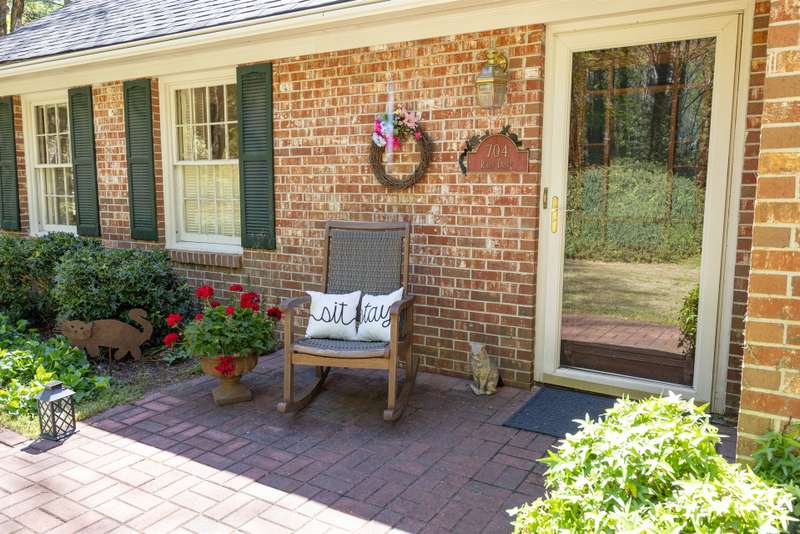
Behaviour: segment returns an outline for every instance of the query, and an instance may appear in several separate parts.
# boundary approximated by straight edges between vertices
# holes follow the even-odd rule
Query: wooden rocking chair
[[[372,223],[328,222],[325,231],[325,261],[322,292],[340,294],[361,290],[363,294],[383,295],[404,287],[404,298],[390,308],[390,343],[306,338],[294,339],[295,310],[299,307],[310,305],[310,296],[291,298],[282,303],[284,338],[284,399],[276,406],[279,412],[292,412],[302,409],[320,392],[331,367],[388,370],[388,402],[383,414],[384,421],[393,421],[399,419],[406,405],[415,380],[418,362],[412,351],[414,297],[405,293],[408,287],[410,225],[406,223]],[[294,397],[294,365],[316,366],[317,379],[299,398]],[[405,366],[405,380],[398,398],[398,364],[402,356]]]

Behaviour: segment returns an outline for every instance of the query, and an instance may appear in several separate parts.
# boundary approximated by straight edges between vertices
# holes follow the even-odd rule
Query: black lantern
[[[76,426],[73,391],[64,387],[62,381],[53,381],[46,384],[44,389],[37,395],[38,405],[38,413],[42,438],[57,441],[63,440],[76,432]]]

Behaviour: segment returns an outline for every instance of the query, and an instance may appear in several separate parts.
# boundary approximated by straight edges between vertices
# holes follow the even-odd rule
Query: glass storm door
[[[568,377],[625,390],[663,391],[667,389],[709,396],[716,349],[717,316],[728,185],[728,154],[733,86],[729,71],[734,63],[723,69],[729,35],[708,30],[704,36],[666,38],[621,46],[598,46],[571,50],[562,41],[556,56],[569,62],[570,70],[555,68],[557,76],[570,87],[559,100],[567,111],[561,115],[550,115],[551,126],[564,133],[560,154],[558,169],[551,180],[543,179],[543,249],[547,255],[546,292],[548,323],[544,328],[551,365],[545,380],[569,385]],[[656,27],[667,37],[675,26],[665,23]],[[618,35],[610,31],[599,36],[613,42]],[[728,113],[719,113],[726,100]]]

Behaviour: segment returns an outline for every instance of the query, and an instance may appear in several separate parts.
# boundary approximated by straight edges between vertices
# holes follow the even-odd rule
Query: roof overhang
[[[682,15],[707,13],[711,6],[716,13],[741,11],[744,0],[358,0],[350,3],[276,17],[243,22],[107,47],[0,65],[0,95],[21,94],[117,80],[160,76],[317,53],[384,45],[398,42],[532,24],[539,24],[617,16],[623,14],[646,21],[654,10],[680,9]]]

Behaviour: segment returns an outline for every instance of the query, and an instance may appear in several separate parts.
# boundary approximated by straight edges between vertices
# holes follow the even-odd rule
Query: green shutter
[[[72,155],[73,173],[75,184],[75,197],[77,217],[77,229],[79,235],[96,237],[100,235],[99,213],[93,119],[91,86],[70,89],[68,93],[70,132],[72,147]]]
[[[272,64],[261,64],[237,68],[237,91],[239,110],[239,155],[242,237],[243,247],[272,249],[276,248],[275,225],[273,140],[272,89]]]
[[[16,147],[13,114],[13,106],[11,97],[0,98],[0,228],[7,230],[20,230],[20,223],[17,170],[16,161]]]
[[[134,240],[158,240],[156,210],[152,115],[151,86],[150,79],[126,81],[123,88],[124,94],[127,160],[131,235]]]

